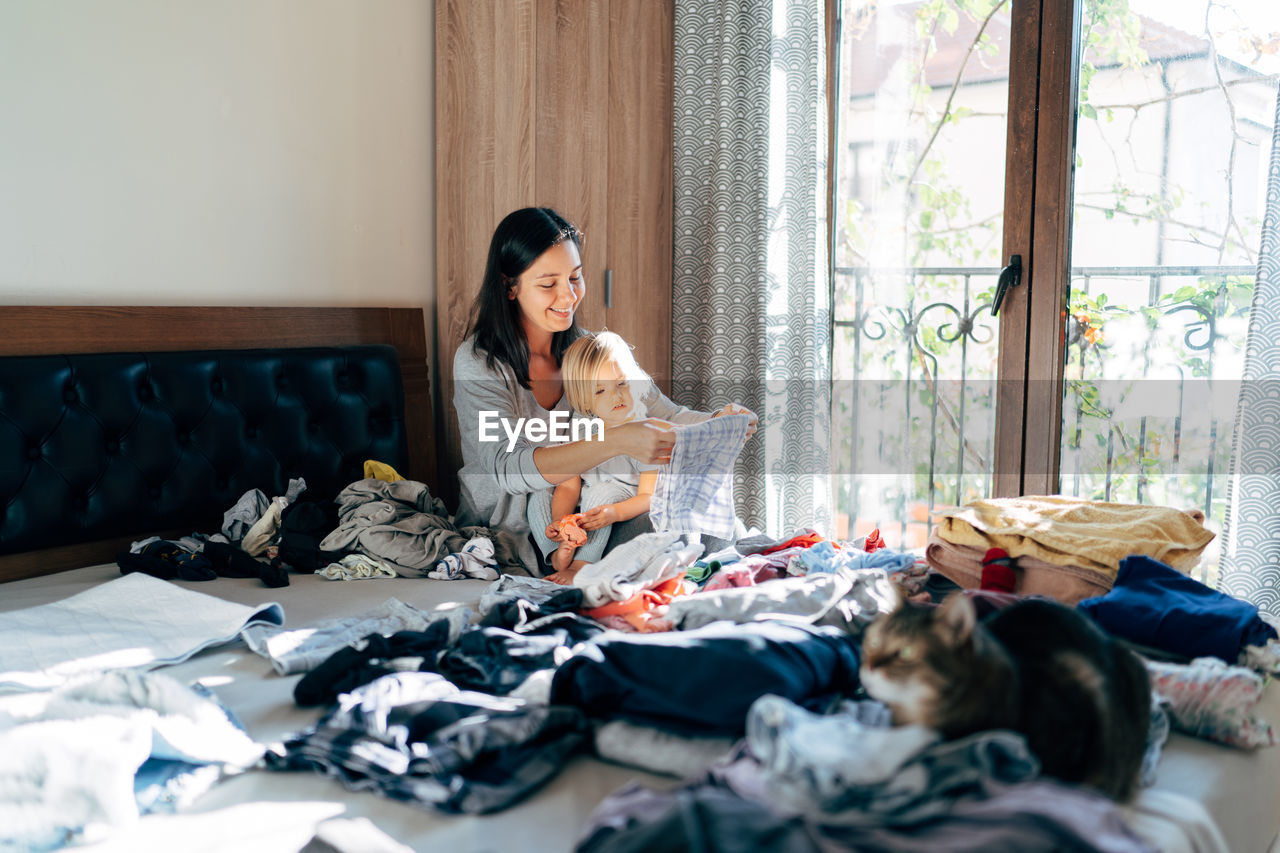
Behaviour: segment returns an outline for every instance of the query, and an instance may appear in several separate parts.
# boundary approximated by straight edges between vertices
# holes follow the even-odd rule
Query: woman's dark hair
[[[532,207],[513,211],[498,224],[492,236],[483,281],[472,307],[466,336],[474,335],[473,347],[486,353],[486,367],[492,370],[498,361],[510,367],[521,386],[530,389],[529,368],[529,345],[520,320],[520,308],[517,302],[508,298],[509,289],[537,258],[554,245],[570,240],[581,250],[582,235],[576,227],[550,208]],[[558,366],[566,348],[583,333],[574,319],[567,331],[553,333],[552,353]]]

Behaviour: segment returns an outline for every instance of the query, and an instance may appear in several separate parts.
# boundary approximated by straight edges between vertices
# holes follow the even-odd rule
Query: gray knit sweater
[[[522,560],[534,576],[542,575],[540,559],[528,537],[527,504],[530,493],[552,487],[533,462],[533,450],[552,441],[531,442],[522,434],[509,452],[507,435],[499,425],[494,432],[500,441],[480,442],[480,412],[495,412],[514,426],[518,418],[548,419],[552,411],[568,413],[570,409],[564,395],[550,411],[540,406],[529,389],[521,387],[510,368],[498,362],[492,371],[486,365],[483,351],[477,352],[470,337],[456,350],[453,366],[453,401],[460,433],[463,467],[459,472],[460,502],[455,522],[460,525],[480,525],[503,529],[515,535]],[[644,400],[648,415],[677,423],[697,423],[710,416],[675,404],[655,389]]]

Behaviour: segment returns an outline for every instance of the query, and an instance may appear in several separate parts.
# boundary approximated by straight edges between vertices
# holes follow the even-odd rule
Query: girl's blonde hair
[[[592,402],[598,375],[604,365],[611,362],[617,365],[619,372],[632,383],[632,395],[634,402],[633,417],[644,417],[643,399],[651,382],[650,377],[638,366],[630,346],[620,335],[606,330],[595,334],[587,334],[573,342],[565,351],[561,366],[564,388],[571,408],[580,413],[593,412]]]

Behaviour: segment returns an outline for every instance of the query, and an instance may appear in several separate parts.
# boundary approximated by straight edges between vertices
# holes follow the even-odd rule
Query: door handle
[[[1007,292],[1011,287],[1016,287],[1021,283],[1022,271],[1022,263],[1020,254],[1010,255],[1009,263],[1000,272],[991,310],[992,316],[996,316]]]
[[[613,270],[611,268],[604,270],[604,303],[606,308],[612,308],[613,298]]]

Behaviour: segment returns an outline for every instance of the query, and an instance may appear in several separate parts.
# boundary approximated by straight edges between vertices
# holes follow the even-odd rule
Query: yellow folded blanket
[[[974,501],[958,509],[945,511],[938,525],[938,535],[947,542],[979,548],[1001,547],[1014,557],[1029,556],[1058,566],[1076,566],[1093,569],[1114,577],[1121,559],[1134,554],[1146,555],[1185,573],[1194,568],[1204,548],[1216,535],[1203,527],[1204,514],[1198,510],[1182,511],[1168,507],[1096,501],[1060,496],[1028,496]]]

